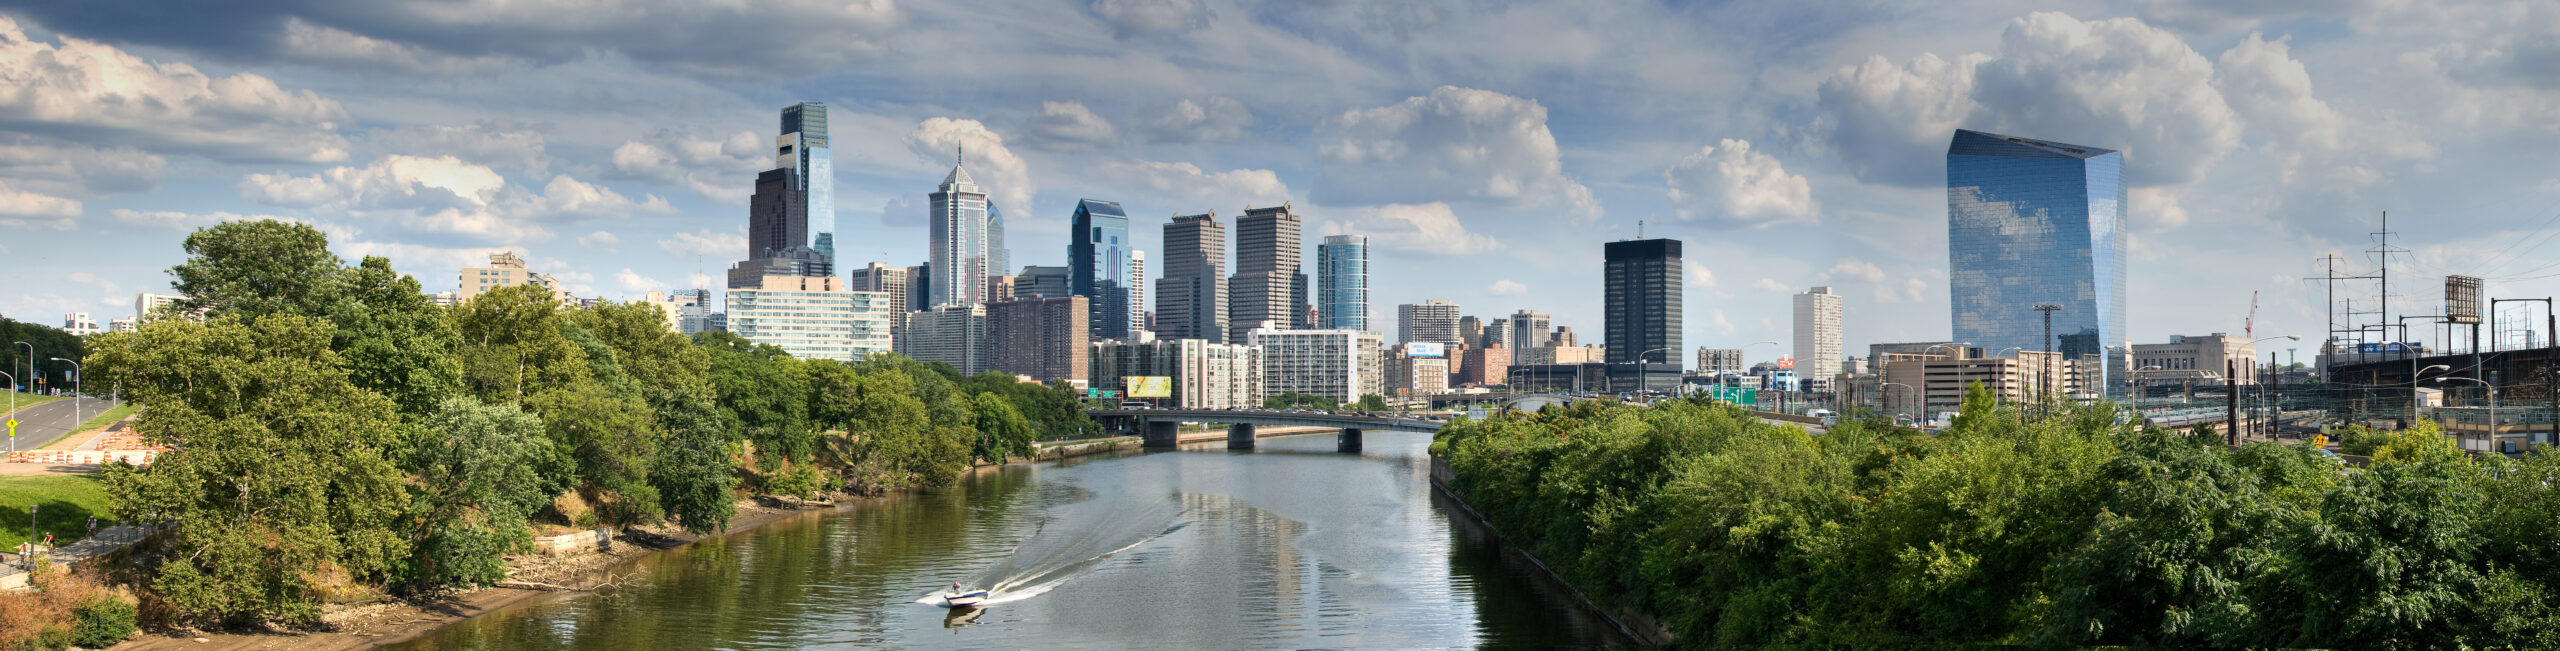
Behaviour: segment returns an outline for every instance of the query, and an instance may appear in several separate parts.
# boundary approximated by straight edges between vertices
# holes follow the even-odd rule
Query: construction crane
[[[2254,339],[2254,316],[2258,306],[2259,291],[2253,290],[2250,306],[2247,317],[2244,321],[2244,338]]]

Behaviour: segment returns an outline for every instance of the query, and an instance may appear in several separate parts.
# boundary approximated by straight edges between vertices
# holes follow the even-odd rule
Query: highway
[[[33,450],[69,433],[83,421],[110,408],[114,403],[100,398],[77,398],[77,414],[73,399],[60,400],[22,409],[14,418],[19,421],[16,437],[10,440],[14,446],[12,450]],[[6,409],[6,403],[0,403],[0,409]]]

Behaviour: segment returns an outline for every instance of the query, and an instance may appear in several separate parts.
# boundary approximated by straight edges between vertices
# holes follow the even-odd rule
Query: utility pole
[[[2226,355],[2226,399],[2227,417],[2226,432],[2229,446],[2236,448],[2239,444],[2239,423],[2237,417],[2238,386],[2234,382],[2236,378],[2236,361]]]
[[[2052,312],[2063,308],[2060,304],[2045,303],[2036,305],[2032,308],[2042,313],[2044,329],[2044,351],[2058,358],[2062,356],[2053,348],[2052,325]],[[2040,418],[2049,416],[2050,386],[2051,367],[2049,366],[2038,376],[2039,384],[2038,394]]]

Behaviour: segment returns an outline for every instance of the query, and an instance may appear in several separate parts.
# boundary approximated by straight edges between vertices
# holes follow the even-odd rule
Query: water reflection
[[[1620,641],[1496,550],[1495,543],[1435,498],[1427,484],[1426,436],[1370,433],[1364,454],[1334,454],[1332,436],[1265,439],[1257,451],[1230,453],[1214,445],[1011,467],[975,476],[950,489],[877,501],[853,510],[798,519],[663,554],[635,565],[626,587],[523,605],[483,616],[404,646],[419,649],[610,648],[784,648],[956,644],[967,647],[1115,647],[1168,648],[1561,645]],[[922,599],[957,581],[995,589],[985,608],[948,609]]]

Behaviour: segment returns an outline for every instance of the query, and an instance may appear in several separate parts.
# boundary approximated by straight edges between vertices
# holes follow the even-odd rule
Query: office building
[[[1063,266],[1034,266],[1023,267],[1019,275],[1011,276],[1010,287],[1006,292],[1013,298],[1057,298],[1076,294],[1071,291],[1071,268]],[[1087,305],[1090,310],[1090,296]]]
[[[907,297],[906,304],[902,312],[923,310],[931,307],[931,263],[923,263],[918,265],[906,267]]]
[[[459,302],[467,302],[485,292],[504,287],[529,285],[543,287],[557,299],[566,302],[571,298],[566,290],[548,274],[537,273],[529,271],[523,259],[511,252],[501,252],[489,255],[489,265],[485,267],[465,267],[460,270],[458,298]]]
[[[1451,377],[1449,348],[1438,344],[1422,343],[1393,346],[1387,349],[1384,357],[1385,389],[1379,393],[1383,396],[1427,395],[1448,392]]]
[[[1227,343],[1229,316],[1225,277],[1226,239],[1224,228],[1212,212],[1195,215],[1176,215],[1163,229],[1164,276],[1156,282],[1155,295],[1159,337],[1170,339],[1198,339],[1216,343]]]
[[[781,135],[776,138],[776,167],[789,172],[790,192],[797,198],[792,209],[796,213],[789,218],[798,234],[790,243],[808,247],[831,262],[834,258],[836,227],[831,149],[828,134],[827,110],[823,103],[804,102],[784,109],[781,115]]]
[[[1262,350],[1264,390],[1272,396],[1292,392],[1323,397],[1343,402],[1355,402],[1365,395],[1384,395],[1383,340],[1378,333],[1349,330],[1290,330],[1278,328],[1276,323],[1266,322],[1248,332],[1248,344]]]
[[[981,304],[967,305],[945,305],[904,315],[904,324],[895,342],[897,352],[918,361],[947,363],[959,371],[963,378],[973,376],[986,369],[988,306]]]
[[[1399,343],[1425,342],[1452,345],[1463,343],[1478,343],[1464,341],[1459,337],[1460,306],[1450,301],[1434,299],[1417,304],[1402,304],[1398,308],[1400,322]]]
[[[2118,395],[2126,369],[2119,369],[2127,346],[2125,324],[2128,232],[2124,155],[2112,150],[1958,129],[1952,138],[1947,157],[1952,338],[1986,349],[2059,350],[2067,360],[2100,355],[2110,360],[2102,381],[2109,396]],[[2055,342],[2048,348],[2040,305],[2060,305],[2051,314]]]
[[[1711,375],[1724,374],[1739,374],[1745,371],[1742,349],[1715,349],[1702,347],[1698,349],[1696,369],[1698,373]]]
[[[1084,296],[1062,295],[1050,297],[1023,297],[987,305],[988,369],[1030,377],[1039,382],[1067,381],[1083,385],[1089,370],[1089,333],[1090,301]]]
[[[84,336],[101,332],[97,322],[88,312],[74,312],[64,314],[62,329],[75,336]]]
[[[1549,341],[1553,346],[1570,348],[1579,346],[1578,337],[1570,326],[1556,326]]]
[[[760,286],[765,276],[790,275],[821,277],[834,275],[831,259],[807,246],[795,246],[762,256],[741,261],[733,265],[727,272],[728,286],[734,288],[750,288]]]
[[[1153,310],[1148,307],[1147,297],[1148,279],[1145,251],[1133,248],[1129,252],[1129,284],[1127,285],[1129,313],[1128,330],[1153,330]]]
[[[1677,389],[1681,372],[1682,297],[1683,279],[1680,241],[1668,239],[1614,241],[1605,244],[1604,303],[1605,351],[1613,390]]]
[[[1502,346],[1517,349],[1522,349],[1512,338],[1514,334],[1508,319],[1496,318],[1486,325],[1484,335],[1479,344],[1486,346]]]
[[[2167,343],[2139,344],[2131,346],[2132,370],[2129,374],[2131,381],[2148,384],[2164,381],[2179,383],[2201,380],[2206,384],[2256,384],[2262,363],[2252,341],[2221,332],[2203,336],[2172,335]],[[2227,374],[2228,367],[2236,367],[2236,373]]]
[[[1321,318],[1320,328],[1375,331],[1369,322],[1369,282],[1368,241],[1366,237],[1355,235],[1332,235],[1326,237],[1318,247],[1318,313]]]
[[[2007,403],[2035,402],[2040,391],[2051,390],[2058,396],[2072,390],[2066,372],[2068,367],[2058,354],[2040,351],[2015,351],[2011,356],[1981,357],[1979,349],[1940,347],[1927,354],[1889,353],[1881,365],[1879,391],[1874,395],[1883,410],[1927,418],[1939,411],[1958,409],[1969,386],[1978,383],[1993,392],[1997,400]]]
[[[883,292],[900,302],[899,311],[912,311],[906,307],[910,268],[888,266],[880,262],[872,262],[863,268],[854,270],[849,274],[850,288],[856,291]]]
[[[1605,357],[1600,349],[1587,346],[1539,346],[1539,347],[1516,349],[1511,352],[1513,365],[1564,365],[1603,362]]]
[[[954,168],[929,196],[929,279],[927,304],[932,307],[982,304],[988,276],[1002,273],[1002,268],[991,268],[991,242],[988,231],[990,211],[987,194],[965,170],[965,159],[956,158]]]
[[[1010,256],[1010,252],[1005,243],[1002,213],[997,205],[990,201],[987,208],[988,212],[986,228],[987,235],[986,274],[991,275],[1001,274],[1012,269]]]
[[[1124,339],[1132,326],[1132,301],[1141,300],[1142,294],[1133,291],[1141,273],[1135,268],[1141,259],[1129,235],[1129,220],[1119,203],[1083,198],[1071,216],[1068,262],[1070,293],[1087,298],[1092,313],[1088,319],[1094,339]]]
[[[1524,309],[1514,313],[1509,319],[1512,334],[1510,340],[1521,348],[1543,347],[1552,344],[1551,317],[1545,313]]]
[[[1279,207],[1249,208],[1236,221],[1234,275],[1229,278],[1228,296],[1230,341],[1242,340],[1245,334],[1266,320],[1283,328],[1301,328],[1311,326],[1306,322],[1305,277],[1300,268],[1302,253],[1300,217],[1285,204]]]
[[[1092,387],[1124,391],[1122,400],[1148,402],[1160,408],[1199,409],[1222,409],[1258,407],[1264,398],[1261,349],[1244,345],[1214,343],[1200,339],[1159,340],[1143,333],[1130,340],[1106,340],[1092,343],[1089,379]],[[1130,377],[1169,377],[1170,396],[1159,398],[1129,396]]]
[[[1487,343],[1485,339],[1486,325],[1481,318],[1473,316],[1464,316],[1459,319],[1458,332],[1459,340],[1471,347],[1482,347]]]
[[[1613,389],[1610,385],[1609,364],[1595,362],[1591,363],[1551,365],[1514,365],[1509,368],[1508,388],[1515,392],[1560,391],[1584,392],[1589,391],[1632,391],[1638,388],[1631,385],[1624,389]],[[1656,389],[1672,389],[1675,385],[1655,385]]]
[[[1006,274],[1004,275],[993,275],[988,278],[988,287],[982,297],[990,303],[1006,301],[1012,299],[1021,276]]]
[[[892,350],[891,326],[898,315],[893,296],[878,292],[848,291],[841,279],[833,276],[808,276],[784,273],[762,276],[755,285],[741,287],[734,284],[724,293],[725,312],[712,314],[708,319],[709,330],[728,330],[752,342],[773,345],[798,358],[855,362],[870,354]]]
[[[1795,369],[1807,380],[1807,391],[1827,392],[1829,381],[1839,374],[1842,357],[1842,299],[1828,286],[1818,286],[1793,296],[1793,338]]]
[[[1505,384],[1508,380],[1508,370],[1512,362],[1510,349],[1499,347],[1470,347],[1463,350],[1450,384],[1461,387],[1472,386],[1491,386]]]

